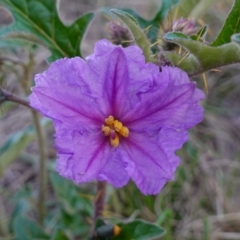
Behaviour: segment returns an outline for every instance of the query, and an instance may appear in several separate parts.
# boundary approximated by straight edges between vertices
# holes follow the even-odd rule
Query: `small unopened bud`
[[[180,32],[186,35],[190,35],[194,34],[198,32],[198,28],[196,28],[194,21],[190,19],[189,19],[182,18],[175,20],[172,26],[172,31],[175,31]]]
[[[124,47],[130,46],[132,43],[132,37],[127,27],[124,25],[118,22],[108,22],[106,26],[109,33],[109,38],[112,43],[117,45],[121,45]]]

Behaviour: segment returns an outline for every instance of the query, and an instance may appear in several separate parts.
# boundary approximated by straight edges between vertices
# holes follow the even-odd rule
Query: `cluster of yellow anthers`
[[[129,135],[129,129],[123,125],[120,121],[114,119],[114,117],[110,115],[109,117],[105,119],[105,125],[102,126],[102,131],[105,136],[109,136],[110,138],[110,142],[111,146],[116,147],[118,146],[120,141],[119,137],[120,135],[124,137],[128,137]]]

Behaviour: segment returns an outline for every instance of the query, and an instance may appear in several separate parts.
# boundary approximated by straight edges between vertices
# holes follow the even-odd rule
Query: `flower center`
[[[127,138],[129,135],[129,129],[123,125],[120,121],[114,119],[114,117],[110,115],[109,117],[105,119],[105,125],[102,126],[102,131],[105,136],[109,136],[111,146],[116,147],[119,145],[120,139],[119,137],[121,136]]]

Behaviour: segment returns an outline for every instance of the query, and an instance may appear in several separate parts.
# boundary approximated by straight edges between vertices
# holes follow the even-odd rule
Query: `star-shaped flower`
[[[36,75],[35,80],[36,84],[30,97],[31,106],[53,120],[55,128],[56,146],[58,152],[57,171],[64,177],[71,179],[76,183],[86,182],[95,179],[107,181],[116,187],[122,187],[132,178],[143,194],[157,194],[168,180],[172,180],[176,169],[179,163],[179,159],[174,152],[182,147],[183,143],[187,141],[188,135],[187,130],[201,121],[203,117],[203,109],[198,102],[205,96],[189,79],[186,73],[177,68],[169,67],[162,67],[162,72],[154,63],[145,63],[145,59],[140,48],[136,46],[132,46],[125,48],[113,45],[105,39],[96,43],[94,53],[86,58],[86,61],[78,57],[61,59],[51,64],[48,70],[41,74]]]

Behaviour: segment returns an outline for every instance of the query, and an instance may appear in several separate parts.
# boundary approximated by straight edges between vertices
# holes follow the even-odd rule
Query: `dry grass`
[[[191,132],[189,142],[179,153],[182,159],[182,163],[178,170],[175,181],[166,185],[158,197],[143,197],[132,184],[120,190],[114,191],[110,194],[107,216],[127,217],[131,214],[153,221],[159,221],[168,231],[162,239],[167,240],[229,240],[240,239],[240,147],[240,110],[239,106],[240,96],[240,76],[239,65],[222,68],[220,72],[211,72],[206,74],[209,87],[209,93],[203,103],[205,110],[204,121]],[[158,5],[158,1],[119,1],[109,0],[89,1],[63,0],[59,6],[62,19],[67,23],[71,22],[80,14],[105,6],[116,7],[131,7],[136,9],[146,17],[150,17]],[[29,163],[29,159],[37,150],[34,142],[19,157],[17,161],[6,170],[4,177],[0,181],[0,189],[9,192],[6,196],[0,196],[3,201],[7,210],[5,214],[12,208],[7,202],[10,195],[17,190],[22,188],[26,182],[36,181],[36,165]],[[10,106],[3,106],[0,122],[0,145],[4,142],[9,135],[31,123],[30,115],[23,107]],[[208,39],[212,39],[219,29],[229,10],[232,2],[221,0],[216,3],[200,20],[209,23],[210,29]],[[91,52],[95,41],[105,36],[104,24],[106,20],[98,13],[87,34],[82,49],[85,55]],[[1,65],[3,84],[21,95],[21,91],[18,78],[22,75],[15,66]],[[48,66],[43,62],[48,52],[42,49],[37,52],[35,57],[36,63],[35,72],[39,72]],[[194,78],[200,88],[204,89],[201,77]],[[55,155],[51,143],[48,151],[50,159]],[[23,53],[20,49],[14,56],[20,59]],[[9,75],[11,67],[16,70],[18,74]],[[0,14],[2,23],[10,20]],[[48,142],[52,143],[52,137],[50,133]]]

